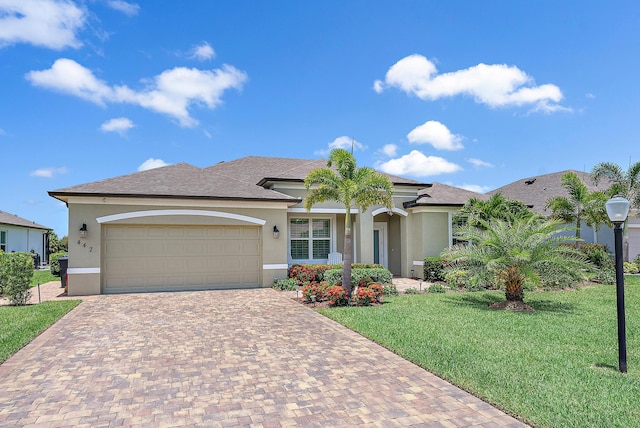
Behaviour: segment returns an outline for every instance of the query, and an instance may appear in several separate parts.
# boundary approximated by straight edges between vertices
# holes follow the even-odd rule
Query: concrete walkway
[[[457,388],[344,327],[270,289],[97,296],[88,299],[61,320],[0,366],[0,426],[76,427],[137,426],[277,427],[294,426],[323,427],[329,426],[418,427],[525,427],[521,423],[475,397]]]

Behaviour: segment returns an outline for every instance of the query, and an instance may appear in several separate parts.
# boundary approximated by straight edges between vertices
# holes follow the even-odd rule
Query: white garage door
[[[631,227],[628,229],[629,245],[629,261],[633,261],[638,254],[640,254],[640,228],[636,227],[632,228]]]
[[[148,291],[193,290],[204,289],[229,288],[244,286],[255,286],[259,285],[260,263],[260,227],[212,226],[114,226],[105,226],[103,264],[103,292],[108,293]]]

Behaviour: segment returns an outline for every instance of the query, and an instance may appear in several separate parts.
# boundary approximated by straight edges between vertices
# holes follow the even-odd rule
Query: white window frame
[[[0,238],[4,233],[4,243],[2,243],[1,237],[0,240],[0,250],[4,251],[2,252],[7,252],[8,240],[8,230],[0,230]]]
[[[297,213],[294,215],[290,215],[287,220],[287,257],[289,265],[296,264],[322,264],[327,263],[328,259],[327,258],[319,259],[307,258],[309,259],[293,259],[291,255],[291,244],[292,240],[291,231],[291,219],[305,219],[309,220],[309,240],[309,256],[313,257],[313,248],[312,244],[313,240],[312,235],[313,233],[312,228],[313,220],[329,220],[329,228],[330,232],[329,241],[329,253],[335,252],[336,244],[336,215],[316,215],[312,214],[308,215],[302,215]]]

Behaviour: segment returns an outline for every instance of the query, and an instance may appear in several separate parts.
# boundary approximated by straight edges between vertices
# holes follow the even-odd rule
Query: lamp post
[[[628,200],[620,196],[616,196],[606,202],[606,210],[609,217],[614,226],[615,256],[616,284],[617,308],[618,341],[619,365],[619,370],[623,373],[627,373],[626,348],[626,335],[625,316],[624,293],[624,276],[622,254],[622,239],[623,225],[626,220],[629,210],[630,204]]]

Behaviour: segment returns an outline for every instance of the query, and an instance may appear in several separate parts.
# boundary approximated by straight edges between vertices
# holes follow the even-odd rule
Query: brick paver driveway
[[[272,290],[246,290],[99,296],[88,299],[20,352],[0,366],[0,426],[257,426],[353,426],[514,427],[523,425],[494,408],[349,330]]]

